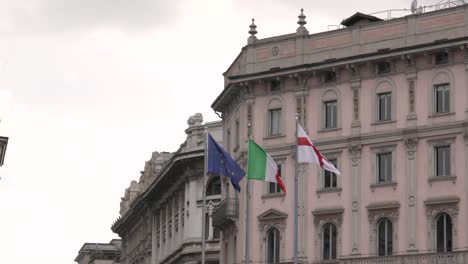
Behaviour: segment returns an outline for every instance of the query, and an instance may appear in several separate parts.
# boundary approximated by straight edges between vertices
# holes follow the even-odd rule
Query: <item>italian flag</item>
[[[252,140],[249,140],[248,151],[248,179],[252,179],[264,181],[277,183],[280,187],[284,193],[286,193],[286,189],[284,184],[281,179],[280,174],[278,167],[275,162],[267,152]]]

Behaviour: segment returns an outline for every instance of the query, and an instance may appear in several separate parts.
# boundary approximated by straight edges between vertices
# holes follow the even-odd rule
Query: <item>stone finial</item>
[[[190,126],[188,127],[198,126],[202,125],[203,121],[203,117],[201,113],[197,113],[194,115],[189,117],[187,124]]]
[[[301,12],[299,16],[298,15],[299,21],[297,22],[300,26],[301,27],[305,27],[303,26],[307,23],[305,19],[306,17],[303,12],[304,10],[305,9],[301,8]]]
[[[303,26],[307,23],[305,19],[306,17],[303,12],[304,10],[305,9],[301,8],[301,12],[299,16],[298,15],[299,21],[297,22],[299,25],[299,26],[297,30],[297,34],[300,35],[307,35],[308,33],[307,29]]]
[[[253,44],[257,39],[255,35],[257,34],[257,30],[256,29],[257,27],[254,22],[255,20],[256,19],[252,18],[252,24],[248,27],[250,27],[250,30],[247,32],[251,35],[250,36],[248,40],[248,44]]]

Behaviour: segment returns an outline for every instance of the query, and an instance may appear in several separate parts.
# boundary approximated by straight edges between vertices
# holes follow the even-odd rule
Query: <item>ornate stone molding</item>
[[[414,155],[417,149],[418,139],[417,137],[409,137],[404,139],[404,142],[407,149],[407,152],[410,157],[414,157]]]
[[[315,232],[314,238],[315,260],[319,260],[322,259],[322,230],[324,225],[328,223],[334,224],[337,229],[337,256],[341,256],[342,242],[342,228],[344,208],[340,207],[332,207],[330,208],[318,208],[312,212],[314,219],[314,228]]]
[[[429,238],[428,241],[428,248],[434,250],[434,242],[433,240],[436,229],[436,216],[441,213],[447,213],[451,217],[452,221],[452,227],[453,241],[452,248],[457,248],[458,244],[458,226],[459,204],[460,198],[456,196],[445,196],[443,197],[438,197],[430,198],[424,201],[427,221],[431,225],[427,225],[427,233]]]
[[[352,164],[354,167],[358,165],[361,157],[362,145],[360,144],[352,144],[348,146],[348,150],[351,156]]]
[[[377,232],[378,224],[381,219],[386,218],[390,220],[392,224],[393,230],[393,248],[394,250],[398,249],[398,228],[399,210],[400,206],[399,202],[395,201],[388,202],[371,204],[367,207],[368,211],[369,231],[369,252],[371,256],[377,254],[377,247],[378,249],[377,240]]]

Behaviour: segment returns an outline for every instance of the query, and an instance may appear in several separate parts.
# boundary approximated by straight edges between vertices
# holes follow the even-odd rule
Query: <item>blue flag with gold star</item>
[[[245,173],[242,169],[222,147],[214,140],[210,134],[208,134],[208,143],[207,152],[208,164],[207,173],[225,175],[223,176],[229,177],[234,188],[240,193],[240,187],[239,182],[245,177]]]

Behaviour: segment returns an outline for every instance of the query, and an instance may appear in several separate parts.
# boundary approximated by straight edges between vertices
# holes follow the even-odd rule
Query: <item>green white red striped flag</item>
[[[248,179],[252,179],[270,182],[274,182],[278,184],[284,193],[286,193],[286,189],[284,184],[281,179],[280,174],[278,167],[275,162],[267,152],[252,140],[249,140],[248,151]]]

